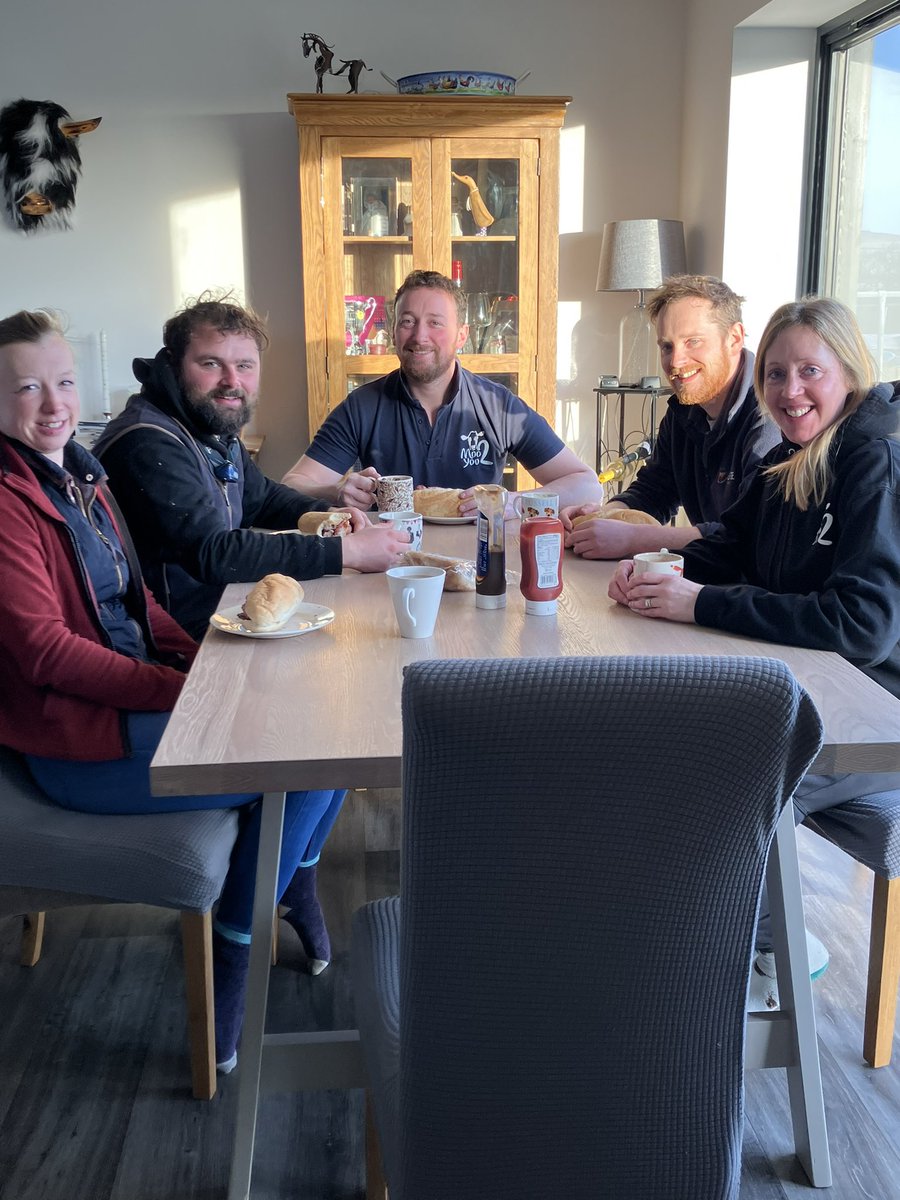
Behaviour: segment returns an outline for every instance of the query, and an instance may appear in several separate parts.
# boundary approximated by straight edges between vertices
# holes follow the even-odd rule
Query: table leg
[[[227,1200],[249,1200],[265,1028],[266,1009],[273,936],[273,914],[277,900],[276,893],[286,793],[267,793],[263,796],[253,915],[245,1017],[240,1047],[239,1064],[237,1120]]]

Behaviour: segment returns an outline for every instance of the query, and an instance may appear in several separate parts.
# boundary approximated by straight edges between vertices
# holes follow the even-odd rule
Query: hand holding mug
[[[350,507],[355,507],[366,511],[372,508],[375,502],[375,493],[379,477],[378,473],[374,468],[370,467],[360,472],[348,472],[344,478],[338,483],[338,503]]]

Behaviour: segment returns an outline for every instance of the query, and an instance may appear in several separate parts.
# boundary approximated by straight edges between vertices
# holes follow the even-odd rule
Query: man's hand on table
[[[645,530],[650,527],[636,526],[623,521],[601,518],[586,521],[573,528],[573,519],[598,511],[596,505],[568,506],[561,510],[560,518],[566,531],[565,546],[587,559],[600,560],[620,559],[646,549],[638,544],[635,533],[637,529]]]
[[[635,576],[633,559],[620,562],[609,585],[608,594],[611,599],[644,617],[663,619],[684,623],[693,623],[696,599],[703,586],[678,576],[647,573]]]

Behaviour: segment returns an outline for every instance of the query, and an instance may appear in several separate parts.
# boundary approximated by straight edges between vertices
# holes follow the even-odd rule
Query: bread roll
[[[459,517],[459,498],[461,493],[460,489],[433,487],[415,489],[413,496],[413,503],[414,511],[426,517]]]
[[[344,537],[352,531],[352,521],[349,513],[345,511],[328,512],[315,511],[302,514],[298,521],[298,528],[300,532],[305,534],[324,537]]]
[[[251,590],[246,597],[240,616],[250,621],[257,632],[271,632],[284,626],[303,601],[304,591],[300,583],[290,577],[276,573],[265,575]]]
[[[659,521],[651,515],[636,509],[624,508],[611,508],[606,505],[592,512],[575,517],[571,520],[573,528],[591,520],[600,519],[619,520],[628,523],[646,525],[660,525]]]
[[[403,557],[404,564],[412,566],[428,566],[445,569],[444,591],[474,591],[476,583],[474,562],[443,555],[418,551],[407,551]]]

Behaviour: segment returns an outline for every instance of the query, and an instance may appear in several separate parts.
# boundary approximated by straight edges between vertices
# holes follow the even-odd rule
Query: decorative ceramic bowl
[[[517,78],[505,74],[483,71],[453,71],[447,70],[415,74],[395,80],[381,72],[384,78],[398,89],[400,94],[422,94],[494,96],[515,95],[516,86],[526,75]]]

